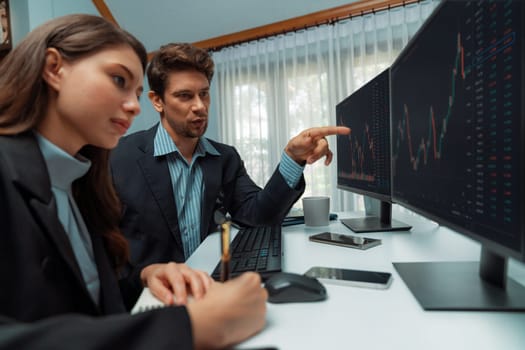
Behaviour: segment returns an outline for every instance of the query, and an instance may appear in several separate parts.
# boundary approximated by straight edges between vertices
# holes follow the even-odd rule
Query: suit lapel
[[[60,254],[85,291],[87,296],[91,300],[83,279],[82,275],[66,233],[58,218],[55,200],[52,194],[50,181],[45,162],[38,146],[36,140],[32,134],[27,134],[14,137],[9,142],[6,150],[10,155],[10,159],[12,159],[13,182],[27,200],[36,220],[40,225],[43,231],[56,246]]]
[[[221,177],[216,174],[222,174],[220,161],[220,157],[204,157],[200,164],[202,168],[204,185],[204,190],[203,201],[201,205],[201,240],[204,240],[208,234],[209,224],[209,219],[207,218],[213,217],[213,211],[217,208],[223,206],[224,194],[220,190]]]
[[[176,206],[173,194],[171,181],[168,167],[166,157],[153,157],[154,150],[153,141],[157,128],[153,128],[146,134],[147,138],[145,144],[140,147],[145,154],[138,159],[138,163],[142,170],[146,181],[167,223],[169,231],[176,241],[178,245],[182,248],[182,239],[181,239]]]

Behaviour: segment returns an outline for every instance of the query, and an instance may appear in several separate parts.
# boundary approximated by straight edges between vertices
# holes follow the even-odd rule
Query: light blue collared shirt
[[[172,189],[177,209],[179,224],[185,257],[187,260],[199,245],[201,241],[200,236],[200,228],[201,206],[204,193],[204,185],[201,165],[196,161],[200,157],[205,157],[206,153],[216,156],[220,156],[220,154],[214,146],[204,137],[200,138],[190,164],[187,161],[180,153],[177,147],[161,123],[159,124],[154,141],[154,157],[166,156],[172,185]],[[290,187],[294,188],[300,180],[304,167],[299,165],[283,152],[282,162],[279,165],[279,170]]]
[[[88,230],[74,199],[72,192],[72,183],[77,179],[85,175],[91,166],[91,162],[87,159],[81,156],[73,157],[63,150],[55,145],[39,134],[35,133],[40,148],[47,166],[52,188],[51,189],[56,201],[59,220],[67,234],[87,288],[92,298],[97,305],[99,304],[100,282],[97,268],[94,257],[91,239]]]

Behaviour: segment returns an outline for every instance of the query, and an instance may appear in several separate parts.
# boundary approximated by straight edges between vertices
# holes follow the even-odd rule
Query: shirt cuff
[[[303,171],[305,167],[298,164],[292,159],[283,151],[281,161],[279,165],[279,171],[291,189],[296,187],[302,175]]]

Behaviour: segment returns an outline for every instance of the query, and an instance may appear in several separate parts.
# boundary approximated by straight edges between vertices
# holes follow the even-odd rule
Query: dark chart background
[[[350,127],[353,131],[347,136],[338,136],[337,141],[338,179],[338,185],[383,195],[390,197],[390,146],[389,123],[390,116],[389,109],[389,71],[385,70],[339,104],[336,109],[337,119],[337,124]]]
[[[520,99],[522,86],[521,55],[523,34],[521,30],[521,3],[508,1],[480,2],[457,1],[445,4],[438,16],[433,16],[413,43],[392,66],[392,128],[393,192],[394,200],[413,206],[484,237],[510,247],[519,244],[522,182],[522,112]]]

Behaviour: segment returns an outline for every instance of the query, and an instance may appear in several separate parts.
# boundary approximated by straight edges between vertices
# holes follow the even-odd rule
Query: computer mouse
[[[326,299],[327,295],[325,287],[315,278],[309,277],[304,275],[284,272],[280,272],[272,276],[265,281],[265,287],[269,293],[268,301],[272,303],[306,302],[321,301]]]

